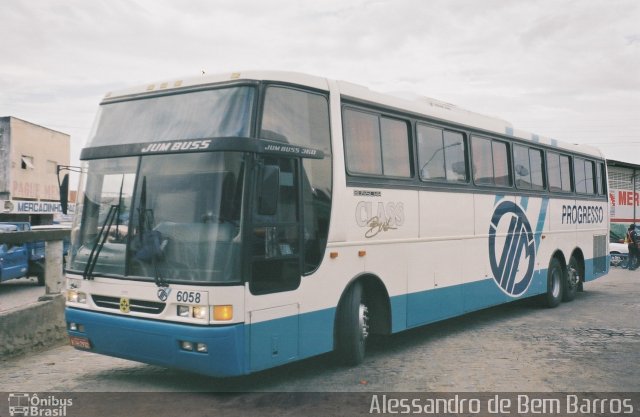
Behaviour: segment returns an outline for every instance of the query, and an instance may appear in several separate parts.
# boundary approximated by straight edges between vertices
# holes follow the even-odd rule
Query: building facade
[[[633,223],[640,224],[640,165],[637,165],[619,161],[612,160],[608,160],[609,192],[611,230],[611,237],[618,240],[623,239],[629,225]]]
[[[53,223],[54,217],[61,213],[57,173],[57,165],[69,165],[70,155],[70,135],[12,117],[0,117],[0,221],[30,221],[33,225]]]

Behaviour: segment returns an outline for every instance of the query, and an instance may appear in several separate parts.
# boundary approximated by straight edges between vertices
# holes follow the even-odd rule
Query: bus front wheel
[[[350,287],[344,296],[338,311],[337,324],[337,341],[336,350],[341,361],[348,365],[356,365],[361,363],[364,359],[367,338],[369,334],[369,311],[364,301],[362,284],[358,282]]]
[[[547,275],[547,291],[545,295],[545,303],[547,307],[552,308],[557,307],[560,303],[562,299],[563,283],[565,274],[561,263],[557,258],[553,258],[550,263]]]

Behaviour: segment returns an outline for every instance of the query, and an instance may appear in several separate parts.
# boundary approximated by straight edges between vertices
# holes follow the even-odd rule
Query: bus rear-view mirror
[[[258,202],[258,213],[261,215],[272,215],[276,214],[278,202],[280,169],[277,165],[266,165],[262,167],[261,176],[259,183]]]
[[[69,183],[69,174],[65,174],[62,181],[59,186],[60,194],[60,200],[62,213],[66,215],[68,210],[68,205]]]

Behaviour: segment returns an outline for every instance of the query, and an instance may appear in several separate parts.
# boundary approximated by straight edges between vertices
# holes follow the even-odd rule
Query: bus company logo
[[[9,416],[22,416],[27,417],[44,416],[65,417],[69,407],[73,406],[73,399],[69,398],[60,398],[55,395],[48,395],[42,398],[38,394],[18,393],[10,393],[8,397],[9,407]]]
[[[120,300],[119,307],[121,312],[126,314],[130,312],[130,302],[128,298],[120,298]]]
[[[494,210],[489,231],[489,255],[491,268],[496,282],[503,292],[512,297],[517,297],[525,293],[532,281],[535,261],[535,241],[531,226],[523,209],[512,201],[502,201]],[[499,252],[496,247],[498,239],[497,235],[505,236],[503,246]]]
[[[191,151],[204,150],[208,149],[211,144],[212,140],[190,140],[188,141],[182,141],[160,142],[146,144],[140,151],[142,153],[157,153],[168,152]]]
[[[383,232],[387,232],[391,230],[395,230],[404,224],[405,220],[404,205],[402,202],[379,202],[375,203],[370,201],[360,201],[356,207],[356,224],[362,228],[366,228],[365,234],[365,238],[372,238]]]
[[[158,298],[163,302],[165,302],[168,298],[172,290],[168,287],[160,287],[159,289],[158,287],[157,294]]]

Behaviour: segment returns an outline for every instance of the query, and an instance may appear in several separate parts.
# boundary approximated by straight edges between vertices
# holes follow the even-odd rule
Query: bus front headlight
[[[71,289],[67,291],[67,301],[69,302],[86,304],[86,293]]]

